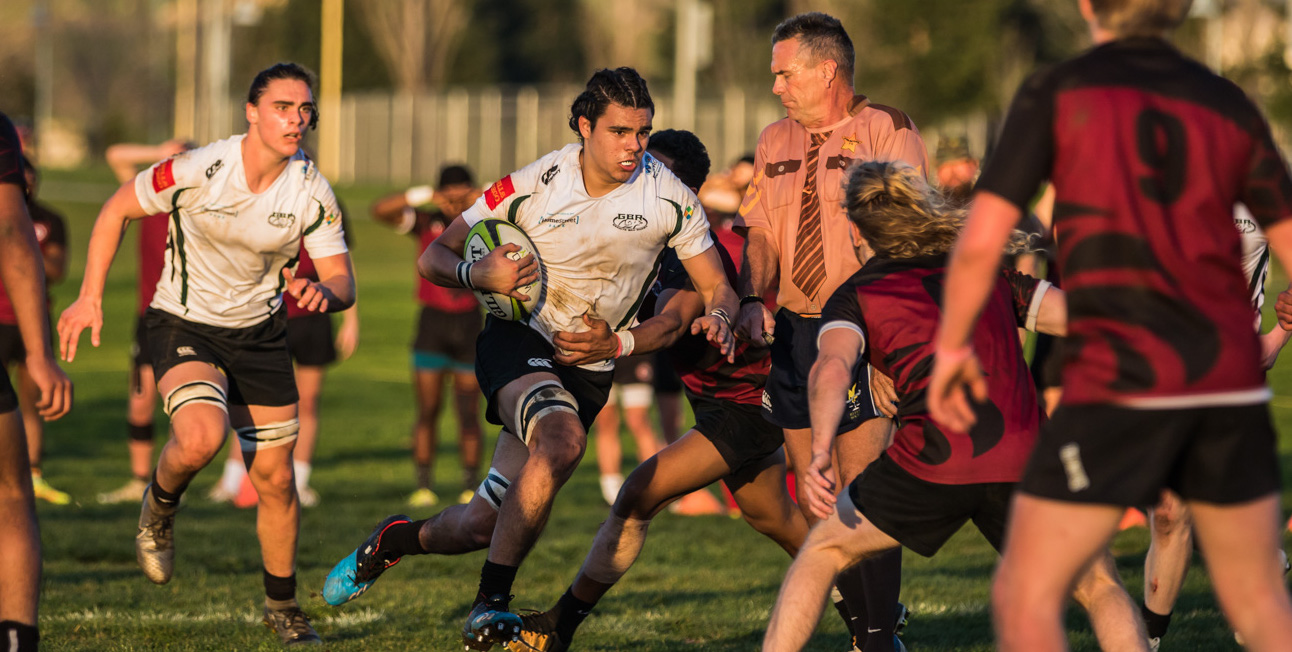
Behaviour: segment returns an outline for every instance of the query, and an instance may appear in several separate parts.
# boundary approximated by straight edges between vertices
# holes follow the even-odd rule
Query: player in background
[[[782,431],[761,417],[761,393],[770,365],[770,351],[747,343],[738,344],[733,362],[698,335],[688,334],[687,325],[703,311],[703,303],[675,255],[666,252],[657,286],[644,304],[641,330],[661,328],[670,346],[664,352],[682,378],[696,418],[696,426],[631,472],[599,531],[576,579],[554,607],[548,611],[523,617],[522,641],[509,646],[512,651],[562,652],[570,647],[575,631],[596,604],[626,573],[643,549],[650,521],[667,505],[719,479],[731,487],[745,520],[793,556],[807,535],[807,523],[788,495]],[[704,145],[691,132],[667,130],[652,134],[647,151],[693,190],[703,182],[710,162]],[[737,269],[728,251],[719,249],[728,279],[734,283]]]
[[[44,444],[44,421],[35,405],[40,398],[41,390],[29,373],[25,361],[27,356],[16,313],[3,285],[0,283],[0,373],[7,374],[10,368],[17,368],[16,385],[27,444],[35,498],[57,505],[65,505],[71,503],[71,496],[51,486],[43,477],[41,466]],[[61,282],[65,276],[67,243],[66,222],[62,215],[37,200],[39,178],[37,168],[23,155],[23,163],[27,210],[32,222],[41,254],[47,287],[52,284]],[[46,323],[52,301],[46,294]]]
[[[811,455],[811,427],[807,389],[808,372],[817,355],[816,336],[826,299],[860,267],[850,245],[848,222],[841,206],[844,171],[857,161],[901,160],[927,175],[927,153],[917,128],[905,113],[854,94],[854,48],[839,20],[821,13],[806,13],[788,19],[777,26],[772,38],[773,90],[787,110],[787,117],[765,128],[755,151],[755,174],[741,207],[735,228],[746,230],[747,239],[741,268],[739,336],[772,346],[772,368],[763,397],[767,418],[785,430],[786,450],[801,493]],[[905,619],[899,597],[902,552],[897,549],[848,570],[839,576],[835,606],[851,625],[855,647],[870,652],[891,652],[896,644],[895,631]],[[879,414],[869,391],[869,366],[859,365],[839,429],[838,456],[840,478],[850,480],[877,458],[891,436],[891,421]],[[776,315],[767,308],[764,295],[778,278]],[[810,523],[817,519],[800,503]]]
[[[136,250],[139,300],[132,345],[126,420],[131,479],[117,489],[98,494],[98,502],[105,504],[141,501],[153,463],[155,429],[154,420],[157,398],[155,379],[147,344],[147,331],[143,324],[143,315],[151,302],[162,273],[167,245],[168,213],[162,212],[138,220],[139,234]],[[174,138],[159,145],[120,143],[107,147],[105,157],[119,184],[131,181],[139,171],[139,166],[148,166],[193,148],[193,143]]]
[[[1017,327],[1062,334],[1066,324],[1064,296],[1048,284],[1007,267],[993,278],[988,307],[973,340],[983,351],[990,384],[977,409],[982,421],[966,431],[952,428],[928,416],[925,399],[947,255],[964,221],[963,201],[931,190],[922,173],[901,162],[866,162],[850,169],[845,202],[861,270],[836,290],[826,305],[820,336],[820,354],[810,374],[813,428],[812,462],[801,498],[821,520],[786,575],[762,649],[776,652],[801,649],[815,628],[833,576],[861,559],[901,545],[929,558],[970,519],[998,552],[1002,547],[1011,497],[1044,416],[1028,374]],[[834,426],[843,410],[853,367],[865,361],[895,380],[902,400],[898,410],[899,426],[893,445],[841,492],[832,459],[835,440]],[[1104,650],[1147,650],[1133,602],[1119,582],[1111,555],[1105,552],[1078,581],[1074,595],[1088,610],[1098,639]],[[1003,247],[1010,253],[1026,252],[1029,236],[1015,229]]]
[[[469,228],[487,218],[506,218],[528,233],[543,264],[537,307],[525,323],[488,318],[477,343],[476,371],[488,403],[486,419],[503,427],[489,472],[477,495],[498,509],[478,590],[462,634],[467,647],[487,649],[518,636],[521,618],[509,612],[512,585],[521,563],[542,532],[557,491],[566,482],[586,449],[587,429],[606,401],[615,359],[631,354],[637,346],[636,312],[653,280],[664,247],[673,247],[705,300],[705,315],[690,325],[727,353],[733,349],[729,318],[736,308],[735,295],[725,281],[704,214],[691,190],[644,151],[655,111],[645,81],[631,68],[596,71],[572,106],[569,124],[580,139],[499,180],[469,209],[451,223],[419,260],[419,273],[440,285],[500,292],[522,300],[529,298],[518,290],[541,278],[538,263],[532,254],[512,261],[518,245],[500,245],[477,263],[463,261],[462,252]],[[410,522],[407,517],[393,516],[382,522],[363,545],[333,569],[323,594],[335,605],[362,593],[377,575],[402,555],[442,550],[440,541],[422,539],[432,521]],[[655,350],[659,343],[643,334],[642,352]],[[479,531],[456,532],[479,545]]]
[[[259,497],[257,528],[264,565],[265,621],[285,645],[320,641],[296,600],[295,558],[299,529],[299,503],[293,480],[292,451],[299,429],[296,386],[286,344],[284,292],[301,307],[320,312],[344,310],[355,301],[353,270],[343,237],[339,210],[329,184],[300,148],[306,130],[317,124],[311,73],[297,64],[279,63],[255,75],[245,106],[248,132],[171,158],[149,168],[121,187],[101,210],[92,233],[81,295],[60,317],[59,330],[64,358],[74,360],[81,331],[89,328],[93,346],[100,344],[103,286],[128,221],[171,209],[170,246],[161,282],[145,316],[153,365],[174,436],[164,446],[143,499],[136,541],[137,560],[149,580],[162,585],[172,578],[175,554],[174,523],[182,494],[196,474],[215,458],[233,426]],[[293,278],[292,268],[303,244],[312,251],[321,282]]]
[[[649,410],[654,398],[652,382],[654,373],[651,354],[629,356],[616,363],[610,391],[605,405],[594,421],[593,426],[601,492],[606,504],[613,505],[624,480],[621,469],[622,459],[619,412],[622,407],[624,422],[634,440],[638,462],[644,462],[658,452],[662,445],[651,423]]]
[[[971,213],[949,264],[929,402],[932,417],[953,428],[967,428],[975,418],[966,389],[981,400],[985,383],[969,336],[989,292],[1007,235],[1045,179],[1053,181],[1060,275],[1067,295],[1069,322],[1062,403],[1043,429],[1013,504],[1010,526],[993,590],[993,615],[1002,651],[1066,649],[1061,614],[1067,588],[1091,559],[1105,550],[1125,507],[1156,502],[1163,487],[1175,491],[1189,507],[1221,609],[1252,651],[1292,650],[1292,605],[1281,574],[1278,458],[1261,361],[1261,344],[1254,330],[1232,212],[1235,203],[1245,203],[1284,265],[1292,264],[1292,180],[1258,109],[1238,87],[1185,57],[1165,39],[1187,16],[1189,0],[1078,0],[1096,47],[1025,81],[1014,101],[997,146],[979,181]]]
[[[41,253],[31,220],[27,212],[22,152],[17,133],[7,116],[0,112],[0,283],[5,287],[13,307],[26,354],[25,367],[41,394],[35,406],[42,419],[55,420],[67,413],[72,405],[72,384],[58,366],[51,345]],[[0,637],[13,652],[34,652],[38,646],[38,611],[41,565],[41,546],[22,417],[18,413],[18,400],[6,374],[0,374],[0,525],[0,550],[4,551],[0,574]]]
[[[475,341],[483,322],[480,304],[469,289],[445,288],[419,277],[417,295],[420,309],[416,333],[412,346],[412,361],[416,412],[412,435],[412,446],[417,488],[406,501],[410,507],[430,507],[440,501],[434,490],[434,465],[446,376],[452,380],[452,398],[458,425],[459,452],[462,469],[462,489],[457,501],[464,504],[470,501],[478,484],[483,442],[479,416],[479,388],[474,371]],[[481,194],[469,169],[461,165],[447,165],[440,170],[437,187],[419,186],[380,199],[371,206],[371,213],[374,219],[416,239],[419,256],[455,218],[475,202]]]

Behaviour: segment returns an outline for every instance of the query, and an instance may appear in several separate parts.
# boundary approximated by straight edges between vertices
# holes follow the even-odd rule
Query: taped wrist
[[[632,354],[635,347],[635,337],[629,330],[614,332],[619,343],[615,356],[617,358],[627,357]]]
[[[459,283],[464,287],[473,290],[477,290],[471,279],[470,272],[474,263],[470,263],[465,261],[460,261],[456,267],[456,276]]]

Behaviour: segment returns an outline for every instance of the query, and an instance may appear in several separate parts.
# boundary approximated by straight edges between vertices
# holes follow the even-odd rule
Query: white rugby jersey
[[[1242,249],[1241,263],[1243,271],[1249,283],[1249,294],[1252,307],[1256,314],[1255,321],[1257,332],[1261,329],[1261,311],[1264,301],[1264,287],[1268,276],[1270,257],[1267,238],[1248,209],[1243,204],[1236,204],[1234,211],[1234,223],[1239,232]]]
[[[299,151],[269,188],[256,195],[249,190],[242,162],[241,144],[245,136],[240,135],[174,156],[141,172],[135,179],[135,193],[146,213],[170,213],[168,245],[162,276],[150,306],[191,321],[226,328],[244,328],[261,322],[281,307],[284,284],[282,269],[297,264],[302,240],[315,259],[346,253],[340,211],[330,186],[313,163]]]
[[[469,227],[486,218],[506,219],[523,229],[536,246],[545,284],[528,324],[551,342],[554,332],[584,332],[583,313],[607,321],[611,329],[619,332],[635,325],[637,310],[653,282],[665,246],[675,249],[680,259],[692,258],[713,246],[707,219],[695,195],[665,167],[648,154],[630,179],[608,194],[594,199],[587,194],[579,161],[582,145],[573,143],[495,182],[462,216]],[[604,369],[613,367],[612,360],[586,368]]]

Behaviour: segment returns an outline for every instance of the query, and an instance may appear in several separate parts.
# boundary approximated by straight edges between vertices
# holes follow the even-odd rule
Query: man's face
[[[630,108],[612,102],[593,125],[585,117],[579,120],[580,132],[584,140],[583,166],[587,177],[590,173],[596,182],[603,185],[615,185],[625,183],[640,166],[652,126],[653,110]]]
[[[313,95],[305,82],[293,79],[277,79],[269,82],[256,104],[246,104],[246,115],[249,125],[249,132],[255,132],[256,136],[272,150],[285,157],[291,157],[298,151],[315,110]]]
[[[813,62],[809,53],[802,49],[798,37],[779,41],[773,45],[771,71],[774,77],[773,93],[779,96],[789,118],[801,123],[812,118],[817,113],[824,102],[827,86],[822,69],[826,62]]]
[[[462,214],[472,204],[479,195],[479,190],[470,184],[462,183],[444,185],[436,190],[441,202],[440,207],[444,213],[452,215]]]

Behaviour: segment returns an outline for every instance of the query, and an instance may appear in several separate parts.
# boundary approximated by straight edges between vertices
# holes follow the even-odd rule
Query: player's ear
[[[827,59],[822,62],[820,70],[823,79],[828,85],[834,81],[837,75],[838,64],[833,60]]]
[[[245,104],[245,116],[248,124],[256,124],[258,121],[258,111],[257,106],[249,102]]]
[[[590,120],[585,116],[579,116],[578,121],[579,131],[582,138],[586,141],[591,135],[593,126]]]

